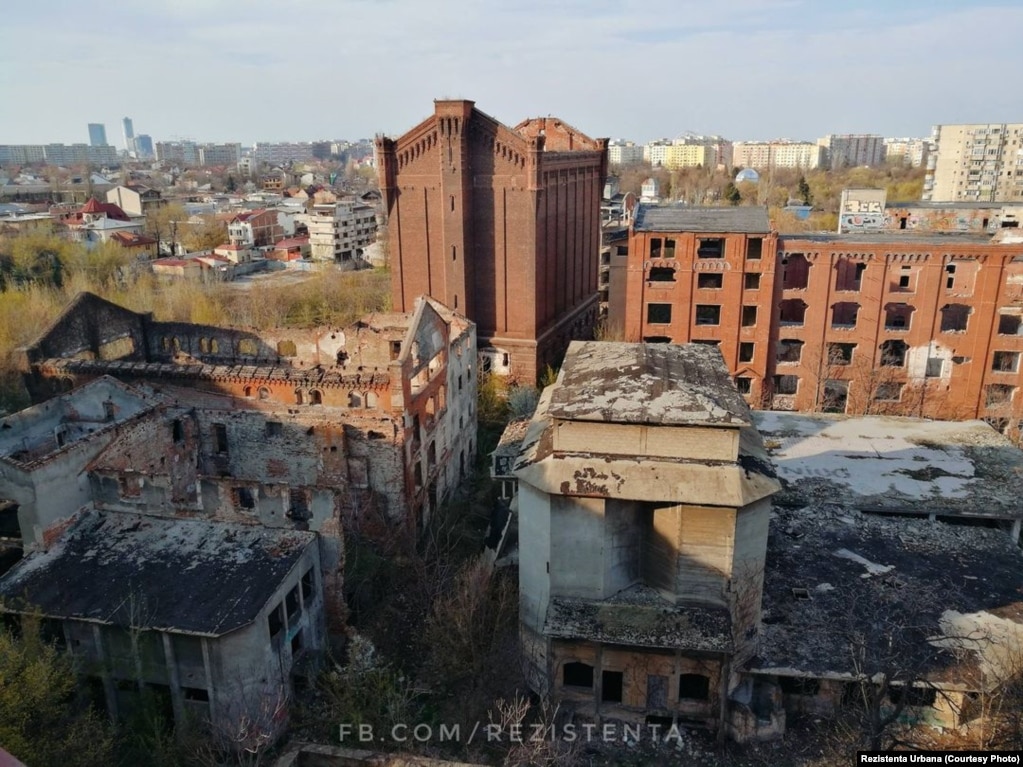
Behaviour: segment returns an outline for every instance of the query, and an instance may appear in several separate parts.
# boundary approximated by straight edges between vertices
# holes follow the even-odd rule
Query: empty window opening
[[[679,694],[678,696],[680,700],[709,700],[710,681],[709,677],[699,674],[681,674],[679,677]]]
[[[1014,386],[1003,384],[993,384],[986,387],[986,395],[985,406],[991,407],[1011,404],[1015,390]]]
[[[796,695],[813,696],[819,694],[820,690],[820,681],[816,679],[781,677],[778,681],[783,694],[790,695]]]
[[[779,319],[783,325],[796,326],[800,326],[804,324],[807,305],[802,299],[786,299],[781,302]]]
[[[907,344],[900,340],[890,340],[883,342],[880,346],[881,358],[880,362],[881,366],[901,367],[905,365],[908,348]]]
[[[664,253],[663,257],[667,259],[671,259],[675,258],[676,252],[676,240],[669,238],[664,240]]]
[[[739,352],[738,356],[739,362],[752,362],[754,357],[755,347],[754,343],[744,342],[739,344]]]
[[[398,359],[401,351],[401,341],[396,340],[390,342],[390,358],[392,361]]]
[[[182,442],[184,438],[183,422],[179,419],[174,419],[172,423],[172,436],[173,442],[178,443]]]
[[[647,306],[647,322],[651,324],[668,324],[671,322],[672,310],[672,305],[667,303],[649,303]]]
[[[1015,314],[1000,314],[999,319],[998,334],[1003,335],[1023,335],[1023,315]]]
[[[875,389],[873,399],[879,401],[900,401],[903,387],[903,384],[896,382],[885,382],[877,384]]]
[[[992,370],[998,372],[1010,372],[1014,373],[1019,372],[1019,365],[1020,353],[1009,351],[995,351],[993,357]]]
[[[810,592],[807,588],[803,587],[792,587],[791,590],[792,594],[796,599],[803,600],[810,600],[811,596]]]
[[[707,273],[703,274],[699,274],[697,278],[697,287],[703,289],[718,289],[722,288],[723,282],[723,275],[719,273]]]
[[[290,623],[294,621],[300,611],[299,586],[295,585],[287,594],[285,602],[287,615]]]
[[[292,655],[297,657],[301,652],[304,646],[303,637],[303,630],[299,629],[293,637],[290,644]]]
[[[849,382],[842,380],[830,379],[825,381],[822,408],[824,412],[837,413],[845,413],[847,404]]]
[[[270,437],[279,437],[283,435],[283,423],[275,421],[267,421],[265,425],[265,436]]]
[[[735,382],[737,390],[740,394],[750,394],[752,390],[752,378],[743,376],[735,377]]]
[[[696,325],[716,325],[720,324],[720,315],[721,309],[720,305],[698,305],[696,307]]]
[[[890,303],[885,306],[885,329],[890,331],[893,330],[908,330],[910,326],[913,313],[915,309],[912,305],[901,303]]]
[[[229,449],[228,442],[226,425],[222,424],[213,424],[212,428],[214,441],[214,449],[219,454],[227,454]]]
[[[859,304],[852,302],[840,302],[832,305],[832,328],[842,329],[855,327],[858,315]]]
[[[790,339],[782,339],[778,343],[776,361],[779,363],[798,363],[801,358],[801,351],[805,342],[800,340]]]
[[[898,276],[896,287],[899,291],[911,292],[911,275],[904,273]]]
[[[944,358],[929,357],[927,360],[925,370],[925,377],[930,378],[938,378],[942,377],[944,366]]]
[[[250,488],[246,487],[238,487],[234,489],[234,499],[236,507],[243,509],[251,509],[255,508],[254,496]]]
[[[604,670],[601,676],[601,699],[603,702],[622,703],[624,672],[616,671],[608,671]]]
[[[776,375],[774,378],[774,393],[780,395],[795,395],[798,389],[799,377],[794,375]]]
[[[705,259],[721,259],[724,255],[724,238],[702,238],[698,240],[697,253],[698,258]]]
[[[651,238],[650,243],[650,259],[660,259],[662,256],[662,238]]]
[[[258,399],[262,400],[266,400],[270,398],[270,390],[266,387],[260,387],[258,390]]]
[[[239,356],[256,356],[258,352],[258,348],[255,340],[251,339],[243,339],[238,342],[238,352]]]
[[[836,290],[843,291],[859,291],[861,287],[863,276],[867,267],[866,263],[856,262],[846,259],[840,259],[836,265]]]
[[[312,517],[309,510],[308,498],[305,490],[294,488],[289,490],[289,510],[286,515],[297,521],[304,521]]]
[[[829,364],[843,366],[851,364],[856,344],[846,343],[828,343],[828,360]]]
[[[457,247],[453,245],[452,245],[451,249],[451,253],[452,261],[456,261],[457,259]]]
[[[268,614],[268,628],[271,639],[274,639],[284,628],[283,604],[279,604]]]
[[[941,313],[940,332],[965,332],[968,327],[969,317],[972,311],[970,306],[962,304],[947,304],[941,308]]]
[[[580,662],[570,662],[563,665],[563,686],[592,688],[594,680],[594,669],[591,665]]]
[[[672,338],[669,336],[643,336],[642,341],[645,343],[672,343]]]
[[[315,405],[322,405],[322,391],[313,389],[309,393],[310,404]]]
[[[284,357],[293,357],[297,356],[297,348],[295,342],[291,340],[286,340],[278,342],[277,346],[277,351],[279,356]]]
[[[207,688],[197,688],[183,687],[182,689],[183,697],[186,702],[209,703],[209,694]]]
[[[902,216],[899,220],[899,229],[903,230],[907,229],[908,221],[908,217]]]
[[[675,269],[668,267],[652,267],[649,272],[648,280],[654,282],[675,282]]]
[[[761,277],[760,273],[748,273],[744,275],[744,288],[747,290],[758,290],[760,286]]]
[[[760,260],[762,256],[762,248],[763,242],[762,238],[750,238],[747,242],[746,258],[749,260]]]
[[[888,697],[891,702],[896,705],[903,704],[907,706],[915,707],[932,706],[936,700],[936,690],[932,687],[900,686],[891,686],[888,690]]]
[[[363,400],[361,394],[353,391],[349,394],[348,403],[349,407],[354,408],[361,408],[363,405]]]
[[[808,282],[810,265],[803,254],[796,253],[788,256],[783,260],[783,289],[806,289]]]
[[[742,307],[741,322],[742,327],[752,327],[756,325],[757,322],[758,306],[746,305]]]
[[[307,604],[312,600],[314,593],[314,574],[312,569],[310,569],[301,577],[301,586],[303,601]]]
[[[250,398],[253,396],[253,386],[245,386],[243,391],[245,397]]]

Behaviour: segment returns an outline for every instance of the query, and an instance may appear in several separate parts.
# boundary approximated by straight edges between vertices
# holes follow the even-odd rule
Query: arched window
[[[322,394],[320,390],[314,390],[309,391],[310,400],[310,404],[315,405],[322,405]]]
[[[296,399],[296,403],[300,405],[305,404],[305,396],[303,390],[299,389],[295,393]]]
[[[377,407],[378,403],[378,397],[376,393],[372,392],[368,392],[366,395],[365,402],[366,407],[371,408]]]
[[[363,404],[361,394],[357,392],[352,392],[349,394],[348,403],[349,407],[356,408],[361,408]]]
[[[244,389],[244,396],[250,398],[253,396],[253,387],[251,386],[245,386]]]
[[[258,398],[261,400],[268,400],[270,397],[270,390],[266,387],[260,387],[258,391]]]

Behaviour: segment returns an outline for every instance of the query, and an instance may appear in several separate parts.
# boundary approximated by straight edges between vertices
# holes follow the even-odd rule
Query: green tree
[[[798,197],[801,201],[803,205],[811,205],[813,198],[810,187],[804,176],[801,175],[798,183]]]
[[[726,186],[723,195],[724,199],[730,204],[734,206],[739,204],[742,199],[742,196],[740,191],[735,184],[736,183],[730,181]]]
[[[64,767],[71,764],[80,767],[105,766],[112,763],[114,738],[103,716],[76,697],[76,682],[70,659],[44,640],[37,618],[23,619],[21,636],[16,636],[7,630],[0,630],[0,741],[6,750],[32,767]]]

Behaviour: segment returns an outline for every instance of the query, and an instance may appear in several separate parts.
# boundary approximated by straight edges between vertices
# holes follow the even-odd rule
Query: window
[[[648,276],[648,280],[654,282],[675,282],[675,269],[668,267],[652,267],[649,272]]]
[[[247,487],[238,487],[234,489],[234,502],[237,507],[243,509],[254,509],[255,505],[254,498],[251,489]]]
[[[747,290],[756,290],[760,289],[761,273],[748,273],[744,275],[744,288]]]
[[[906,343],[900,340],[888,340],[880,345],[881,357],[880,363],[882,366],[901,367],[905,365],[906,357],[908,351],[908,347]]]
[[[985,403],[987,407],[992,407],[1011,403],[1015,391],[1015,387],[1003,384],[993,384],[986,387],[986,399]]]
[[[297,348],[295,342],[290,340],[279,341],[277,345],[277,351],[279,356],[284,357],[292,357],[297,356]]]
[[[665,239],[664,244],[665,249],[663,257],[667,259],[675,259],[675,251],[676,241],[673,239]]]
[[[807,304],[800,299],[788,299],[782,301],[780,307],[780,313],[779,317],[781,324],[792,326],[803,326],[805,319],[805,315]]]
[[[859,291],[861,286],[863,275],[867,267],[866,263],[859,263],[846,259],[840,259],[836,265],[836,290],[843,291]]]
[[[293,623],[300,611],[299,586],[297,585],[288,592],[285,600],[286,610],[289,621]]]
[[[797,392],[799,380],[798,376],[792,375],[776,375],[774,378],[774,393],[780,395],[795,395]]]
[[[823,395],[822,408],[824,412],[837,413],[845,413],[848,397],[848,382],[843,380],[830,379],[825,381]]]
[[[681,674],[679,678],[679,700],[705,700],[709,699],[709,687],[710,681],[708,676],[697,674]]]
[[[315,405],[322,405],[322,391],[313,389],[309,393],[310,404]]]
[[[268,615],[268,627],[271,640],[280,634],[284,627],[283,605],[279,604]]]
[[[831,365],[847,365],[851,364],[853,355],[856,345],[848,343],[828,343],[828,360]]]
[[[851,328],[856,325],[859,307],[859,303],[847,302],[840,302],[832,305],[832,328]]]
[[[891,686],[888,690],[888,697],[891,702],[896,705],[901,703],[907,706],[914,707],[933,706],[936,700],[936,689],[932,687],[898,686]]]
[[[698,305],[696,307],[696,325],[718,325],[720,322],[720,305]]]
[[[660,259],[662,252],[662,242],[661,238],[651,238],[650,243],[650,259]]]
[[[601,701],[608,702],[618,703],[622,702],[623,684],[623,672],[617,671],[608,671],[604,670],[601,676]]]
[[[798,363],[801,358],[801,350],[804,344],[804,341],[793,339],[782,339],[778,343],[776,361],[779,363]]]
[[[226,455],[228,452],[228,442],[226,425],[222,424],[213,424],[212,428],[213,434],[214,448],[216,453]]]
[[[750,394],[752,390],[752,378],[743,376],[735,377],[735,382],[737,390],[740,394]]]
[[[783,289],[805,289],[808,284],[809,270],[810,266],[809,263],[803,254],[796,253],[788,256],[783,260]]]
[[[174,419],[172,423],[172,436],[173,442],[178,443],[182,442],[184,438],[183,422],[179,419]]]
[[[265,437],[281,437],[283,434],[283,425],[281,422],[273,421],[267,421],[265,425]]]
[[[912,314],[916,308],[908,304],[898,303],[885,305],[885,329],[890,331],[895,330],[908,330],[911,323]]]
[[[698,258],[703,259],[719,259],[723,257],[724,253],[724,238],[702,238],[698,240],[697,253]]]
[[[653,324],[668,324],[671,322],[672,310],[672,305],[667,303],[649,303],[647,306],[647,322]]]
[[[270,390],[266,387],[259,387],[258,392],[258,399],[263,400],[268,400],[270,397]]]
[[[941,332],[966,332],[968,325],[969,317],[972,311],[970,306],[962,304],[949,304],[942,307],[940,329]]]
[[[742,307],[741,318],[741,323],[742,327],[752,327],[756,325],[757,319],[758,307],[747,305]]]
[[[754,357],[755,343],[743,342],[739,344],[739,362],[752,362]]]
[[[570,662],[563,665],[563,678],[562,682],[563,686],[593,688],[594,669],[591,665],[580,662]]]
[[[762,238],[750,238],[747,242],[747,247],[746,258],[749,260],[760,260],[762,256],[762,248],[763,242]]]
[[[697,287],[703,289],[720,289],[723,284],[723,275],[719,273],[707,273],[705,274],[699,274],[697,278]]]
[[[313,570],[311,568],[301,577],[301,587],[303,600],[307,605],[312,600],[314,593],[314,589],[315,583]]]
[[[820,680],[814,679],[787,677],[780,677],[779,684],[783,694],[790,695],[805,695],[810,696],[817,695],[820,690]]]
[[[879,401],[900,401],[903,385],[897,382],[884,382],[877,385],[874,394],[873,399]]]
[[[941,378],[944,366],[944,360],[941,358],[928,357],[925,369],[925,377],[932,378]]]
[[[1010,372],[1015,373],[1019,371],[1019,363],[1020,355],[1018,352],[1004,351],[995,351],[993,357],[992,370],[998,372]]]
[[[1023,335],[1023,315],[1015,314],[1000,314],[999,319],[998,334],[1003,335]]]
[[[209,703],[209,694],[207,689],[203,688],[197,688],[183,687],[182,689],[183,697],[186,702],[203,703]]]

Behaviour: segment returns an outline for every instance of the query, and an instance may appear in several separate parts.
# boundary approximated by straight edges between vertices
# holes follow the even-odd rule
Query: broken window
[[[748,273],[744,275],[744,289],[749,290],[758,290],[760,287],[760,283],[761,277],[760,273]]]
[[[675,282],[675,270],[670,267],[652,267],[649,271],[648,280],[654,282]]]
[[[843,380],[830,379],[825,381],[824,387],[822,408],[824,412],[837,413],[845,413],[848,397],[848,382]]]
[[[258,392],[258,399],[263,400],[268,400],[270,397],[270,392],[269,388],[265,387],[259,387]]]
[[[929,357],[927,360],[925,370],[925,377],[932,378],[940,378],[942,375],[944,367],[944,359],[942,358]]]
[[[1010,372],[1015,373],[1019,371],[1019,365],[1020,353],[1009,351],[994,351],[993,358],[992,370],[998,372]]]
[[[664,253],[663,257],[667,259],[675,259],[676,240],[667,237],[664,242]]]
[[[216,453],[224,455],[228,454],[228,442],[226,425],[216,423],[212,425],[214,448]]]
[[[697,280],[697,287],[703,289],[720,289],[723,284],[723,275],[720,273],[703,273],[698,275]]]
[[[890,701],[895,705],[903,704],[907,706],[915,707],[932,706],[936,700],[936,690],[932,687],[926,687],[906,686],[900,685],[889,687],[887,695]]]
[[[804,255],[800,253],[790,255],[783,259],[783,289],[805,289],[808,284],[809,271],[810,265]]]
[[[267,421],[265,425],[265,437],[279,437],[283,435],[283,425],[281,422],[273,421]]]
[[[354,408],[362,408],[363,402],[361,394],[353,391],[349,394],[348,403],[349,407]]]
[[[754,357],[755,343],[743,342],[739,344],[739,362],[752,362]]]
[[[650,259],[660,259],[662,256],[662,242],[661,238],[651,238],[650,243]]]
[[[900,340],[889,340],[884,342],[880,346],[881,356],[880,365],[887,366],[901,367],[905,365],[908,348],[907,344]]]
[[[396,360],[400,356],[401,348],[401,341],[390,341],[390,360]]]
[[[742,327],[752,327],[756,325],[757,319],[758,307],[754,305],[746,305],[742,307],[741,322]]]
[[[311,518],[307,493],[304,489],[298,488],[292,488],[289,492],[289,508],[287,516],[297,521],[305,521]]]
[[[723,257],[724,253],[724,238],[699,238],[697,248],[697,256],[701,259],[719,259]]]
[[[183,442],[184,435],[183,422],[179,419],[174,419],[171,426],[172,436],[173,442],[178,443]]]
[[[828,360],[829,364],[843,366],[851,364],[853,355],[856,345],[851,343],[828,343]]]
[[[804,344],[802,340],[788,339],[782,339],[778,343],[776,361],[779,363],[798,363],[801,358],[801,350]]]
[[[297,356],[297,348],[295,342],[290,340],[279,341],[277,345],[277,352],[280,357],[292,357]]]
[[[310,390],[309,395],[311,405],[322,405],[322,391],[313,389],[315,390]]]
[[[762,256],[762,246],[763,242],[762,238],[750,238],[747,242],[746,258],[749,260],[759,260]]]
[[[999,320],[998,333],[1001,335],[1023,335],[1023,315],[1017,314],[1003,314],[999,314]]]
[[[649,303],[647,306],[647,322],[651,324],[669,324],[671,321],[672,309],[672,305],[667,303]]]
[[[991,407],[1010,404],[1012,401],[1015,390],[1014,386],[1002,384],[993,384],[986,387],[986,395],[985,406]]]
[[[804,324],[807,305],[802,299],[786,299],[781,302],[779,319],[783,325],[796,326],[800,326]]]
[[[314,592],[314,587],[315,583],[313,571],[311,567],[301,578],[301,582],[302,596],[305,603],[307,604],[312,600]]]
[[[601,700],[604,702],[621,703],[623,694],[623,680],[624,674],[620,671],[613,671],[603,670],[601,680]]]
[[[735,377],[735,382],[737,390],[740,394],[750,394],[752,389],[752,378],[741,376]]]
[[[947,304],[941,308],[941,315],[940,332],[964,332],[967,330],[969,317],[972,311],[970,306],[962,304]]]
[[[832,305],[832,328],[851,328],[856,325],[858,313],[859,304],[854,302],[840,302]]]
[[[900,401],[903,387],[903,384],[896,382],[885,382],[877,384],[873,399],[879,401]]]
[[[852,261],[848,259],[842,258],[836,264],[836,290],[841,291],[859,291],[861,287],[863,275],[867,267],[865,263]]]
[[[297,657],[301,652],[304,645],[303,634],[303,630],[299,629],[292,638],[290,644],[292,655]]]
[[[197,703],[209,703],[210,700],[208,690],[204,688],[181,687],[182,691],[183,697],[186,702]]]
[[[283,605],[279,604],[270,611],[267,618],[269,633],[272,640],[280,634],[284,627]]]
[[[679,675],[679,694],[678,696],[680,700],[705,700],[709,699],[709,692],[710,678],[704,675],[691,673]]]
[[[238,487],[234,489],[234,502],[237,507],[243,509],[255,509],[255,504],[253,494],[250,488],[246,487]]]
[[[916,308],[911,305],[902,303],[890,303],[885,306],[885,329],[890,331],[895,330],[908,330],[910,326],[912,315]]]
[[[300,611],[299,586],[297,585],[288,592],[285,600],[286,610],[289,623],[294,623]]]
[[[594,667],[585,663],[575,661],[563,664],[563,675],[562,682],[563,686],[576,687],[592,688],[594,679]]]
[[[798,389],[799,377],[794,375],[774,375],[774,393],[780,395],[795,395]]]
[[[721,309],[720,305],[698,305],[696,307],[696,325],[716,325],[720,324],[720,313]]]
[[[819,694],[820,690],[820,681],[816,679],[785,677],[779,677],[779,684],[783,694],[790,695],[800,695],[811,696]]]
[[[890,285],[890,289],[895,292],[913,292],[913,276],[912,267],[908,266],[902,266],[899,273],[895,276],[895,281]]]

